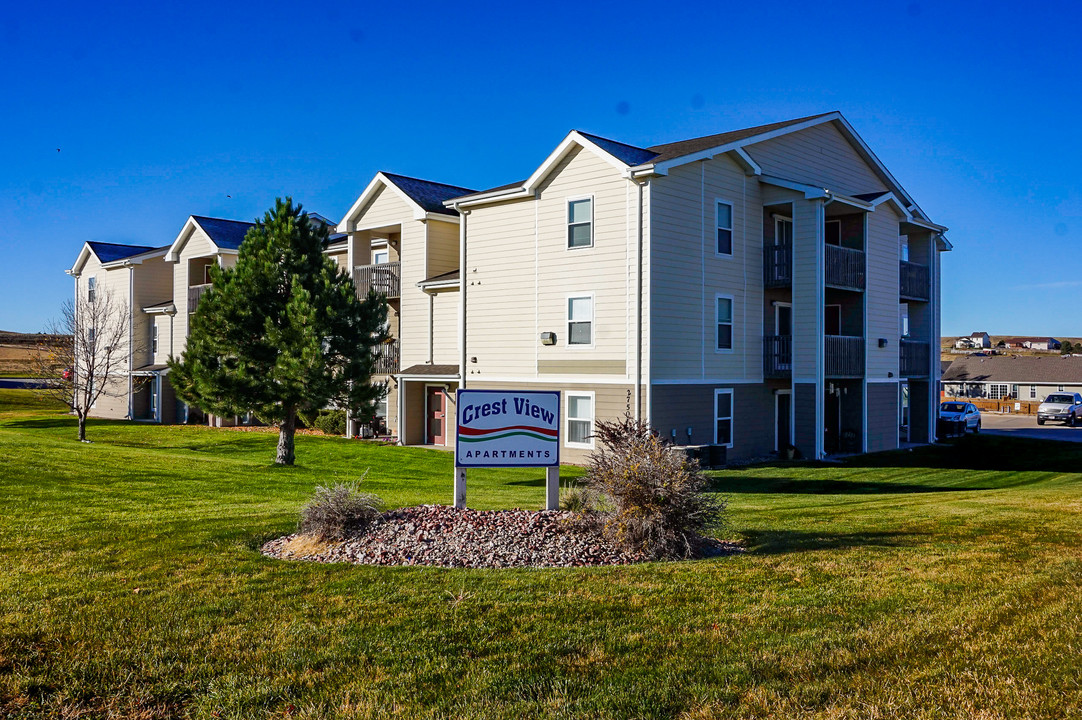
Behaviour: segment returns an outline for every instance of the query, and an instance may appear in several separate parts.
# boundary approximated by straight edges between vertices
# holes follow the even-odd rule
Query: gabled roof
[[[77,275],[81,272],[87,261],[93,254],[103,266],[124,261],[128,261],[138,265],[145,257],[152,257],[158,253],[164,254],[165,247],[157,248],[149,246],[143,246],[87,241],[83,245],[77,258],[71,269],[65,272],[71,275]]]
[[[106,263],[127,258],[154,250],[152,246],[140,246],[98,242],[89,241],[86,244],[93,252],[100,262]]]
[[[969,356],[954,360],[941,379],[945,382],[985,382],[1063,384],[1082,384],[1082,357],[1068,356],[1021,356],[1002,355],[996,356],[977,357]]]
[[[226,249],[235,250],[239,248],[250,228],[254,227],[255,223],[192,215],[192,218],[219,249]]]
[[[166,257],[166,262],[177,262],[181,251],[196,228],[201,229],[218,251],[236,252],[239,248],[250,228],[254,227],[255,223],[193,215],[189,216],[177,237],[169,247]]]
[[[825,118],[836,113],[822,113],[817,115],[809,116],[742,129],[680,141],[653,146],[647,149],[657,154],[651,161],[655,163],[664,162],[725,145],[787,128],[813,120]]]
[[[629,166],[639,165],[656,159],[659,154],[655,151],[634,146],[581,131],[576,131],[582,136],[592,141],[598,146],[624,163]]]
[[[349,232],[368,204],[383,188],[388,188],[400,197],[413,211],[413,219],[420,220],[443,218],[450,222],[458,222],[458,212],[444,204],[449,199],[475,192],[467,188],[379,171],[375,176],[339,223],[336,229],[341,233]]]

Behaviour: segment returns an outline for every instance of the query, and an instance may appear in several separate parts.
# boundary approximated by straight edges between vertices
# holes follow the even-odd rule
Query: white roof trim
[[[524,183],[523,188],[528,192],[533,192],[561,161],[577,146],[589,150],[619,171],[624,172],[629,166],[575,130],[572,130],[557,147]]]
[[[460,280],[447,280],[449,281],[429,282],[422,281],[417,283],[417,286],[425,292],[432,292],[447,289],[460,289]]]
[[[736,162],[744,168],[746,174],[757,176],[763,173],[762,169],[743,148],[737,148],[729,153]]]
[[[410,375],[398,373],[392,373],[391,376],[402,380],[416,380],[453,381],[458,381],[460,378],[458,374],[450,375],[434,375],[426,374]]]
[[[165,261],[174,263],[179,261],[180,253],[194,231],[197,228],[203,231],[209,241],[216,251],[221,252],[221,250],[206,231],[200,226],[193,216],[189,216],[177,237],[170,246],[165,256]]]
[[[804,193],[806,199],[810,199],[825,198],[832,195],[828,189],[808,184],[767,175],[760,175],[760,182]]]
[[[67,274],[77,277],[80,275],[83,268],[91,255],[97,256],[96,255],[91,248],[88,242],[85,241],[76,260],[71,269],[66,271]]]
[[[427,220],[427,212],[402,190],[380,170],[374,177],[336,227],[336,232],[345,233],[358,230],[356,221],[365,205],[374,199],[380,189],[384,187],[389,188],[409,205],[413,212],[413,220]]]

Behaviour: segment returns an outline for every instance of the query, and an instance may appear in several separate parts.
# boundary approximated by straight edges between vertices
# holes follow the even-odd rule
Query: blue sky
[[[900,3],[502,3],[489,5],[404,3],[21,3],[8,5],[0,22],[0,135],[5,139],[0,175],[0,330],[38,331],[72,292],[66,274],[84,240],[160,245],[172,242],[189,213],[252,220],[282,195],[291,195],[308,209],[339,220],[378,169],[481,188],[524,178],[573,127],[635,144],[648,145],[839,109],[934,220],[950,227],[955,250],[945,257],[943,331],[1082,336],[1082,316],[1073,310],[1082,292],[1081,54],[1077,37],[1082,10],[1069,3]]]

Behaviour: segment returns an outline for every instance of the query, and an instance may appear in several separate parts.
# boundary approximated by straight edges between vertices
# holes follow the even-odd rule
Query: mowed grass
[[[589,718],[1064,718],[1082,714],[1082,446],[972,437],[952,447],[866,457],[844,465],[778,464],[717,473],[717,487],[731,502],[729,535],[743,540],[748,552],[735,557],[619,568],[493,571],[362,567],[281,562],[262,558],[257,549],[264,540],[293,530],[298,509],[316,485],[368,475],[364,486],[394,505],[450,501],[453,457],[446,453],[313,437],[298,437],[298,467],[272,467],[275,435],[92,421],[88,446],[75,441],[74,423],[31,391],[0,391],[0,717]],[[470,505],[481,508],[539,507],[543,500],[542,475],[534,471],[471,472]]]

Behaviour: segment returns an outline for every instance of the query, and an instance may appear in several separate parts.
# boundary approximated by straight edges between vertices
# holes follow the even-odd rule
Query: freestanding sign
[[[457,424],[455,462],[455,507],[465,507],[466,483],[466,469],[472,467],[544,467],[548,469],[546,475],[546,506],[550,509],[558,508],[559,453],[560,441],[560,393],[553,391],[519,391],[458,389],[456,402]]]

